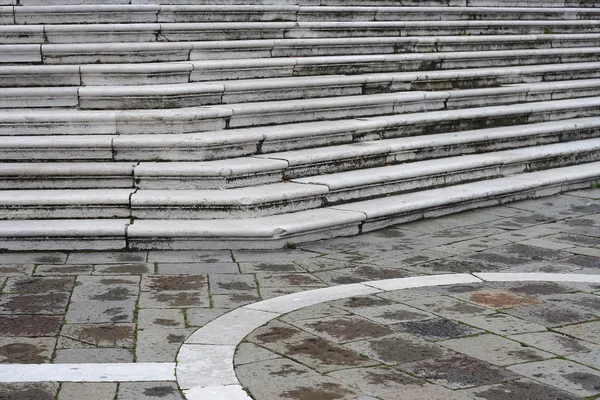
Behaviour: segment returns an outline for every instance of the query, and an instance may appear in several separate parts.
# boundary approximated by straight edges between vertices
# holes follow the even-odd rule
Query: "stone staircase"
[[[600,2],[581,0],[407,0],[0,0],[0,249],[16,250],[276,248],[316,239],[356,234],[398,223],[586,187],[600,180]]]

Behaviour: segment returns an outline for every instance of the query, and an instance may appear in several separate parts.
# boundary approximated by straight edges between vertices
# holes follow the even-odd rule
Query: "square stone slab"
[[[453,318],[460,319],[461,317],[493,313],[490,309],[478,306],[474,304],[462,301],[446,296],[433,296],[435,297],[430,297],[407,301],[404,304],[435,314],[448,318]]]
[[[42,294],[15,294],[13,295],[7,294],[0,296],[0,314],[34,314],[51,315],[64,314],[69,300],[69,294],[62,292],[53,292]]]
[[[134,340],[135,324],[65,324],[61,331],[61,336],[99,347],[111,347],[134,348]]]
[[[5,336],[28,336],[32,337],[47,336],[54,336],[58,335],[62,323],[63,317],[61,316],[24,315],[0,315],[0,337]]]
[[[35,338],[17,337],[0,337],[0,363],[7,364],[38,364],[49,363],[56,343],[56,338],[44,337]]]
[[[334,342],[341,343],[357,340],[375,338],[392,334],[394,331],[387,326],[373,322],[367,319],[355,316],[333,316],[331,317],[326,317],[315,320],[296,321],[292,324],[298,327],[313,334]]]
[[[538,362],[515,365],[507,368],[514,372],[562,390],[567,391],[575,395],[583,397],[588,396],[594,396],[600,393],[600,372],[584,366],[565,360],[555,359]]]
[[[506,314],[498,313],[499,314],[483,315],[460,318],[460,321],[473,326],[493,332],[500,335],[507,335],[540,331],[544,331],[548,330],[545,326],[520,319]]]
[[[206,275],[184,275],[186,276],[178,275],[146,275],[142,278],[141,285],[141,291],[155,292],[176,291],[191,291],[204,289],[207,285],[207,280]]]
[[[488,290],[483,290],[469,293],[468,300],[479,305],[493,309],[500,309],[537,304],[541,303],[541,301],[531,298],[520,296],[509,292],[496,289],[492,289]]]
[[[461,389],[497,383],[517,378],[517,375],[488,363],[460,354],[456,354],[402,365],[401,368],[419,377],[446,387],[450,389]]]
[[[574,339],[558,333],[552,332],[538,332],[536,333],[528,333],[508,336],[511,339],[541,349],[545,351],[564,356],[565,355],[589,351],[596,349],[598,346],[579,340]]]
[[[8,400],[49,400],[54,399],[59,388],[59,384],[54,382],[41,382],[39,383],[0,383],[0,398]],[[59,400],[63,400],[61,397]]]
[[[556,327],[564,325],[587,321],[594,318],[584,313],[579,312],[569,308],[565,308],[552,304],[545,303],[536,305],[511,308],[503,311],[509,314],[525,320],[549,327]]]
[[[185,323],[184,310],[178,309],[153,309],[143,308],[138,310],[138,327],[141,329],[153,328],[151,329],[160,329],[185,328]]]
[[[480,400],[564,400],[578,400],[580,398],[558,389],[527,379],[519,379],[519,380],[504,382],[500,384],[487,386],[461,391],[473,398]]]
[[[122,382],[119,385],[117,400],[153,400],[157,399],[164,400],[183,400],[176,383],[172,382]]]
[[[37,277],[29,278],[11,277],[8,278],[2,291],[2,293],[38,293],[61,292],[69,292],[72,290],[74,283],[74,277]]]
[[[381,324],[393,324],[403,322],[416,321],[420,321],[437,317],[434,314],[428,313],[413,307],[408,306],[401,304],[386,305],[381,306],[363,307],[358,307],[351,309],[354,313]]]
[[[600,321],[589,322],[580,324],[572,325],[561,328],[555,329],[558,331],[575,337],[580,339],[600,345]]]
[[[493,334],[486,334],[473,337],[449,340],[440,342],[441,345],[453,350],[469,356],[495,365],[502,366],[525,362],[538,361],[554,357],[554,354],[549,353],[528,347],[524,347],[518,343]]]
[[[71,349],[57,350],[54,363],[118,363],[133,363],[133,354],[128,349],[116,348],[89,348],[87,349]]]
[[[432,341],[456,338],[482,333],[482,330],[465,325],[455,321],[443,318],[435,318],[422,321],[414,321],[401,323],[392,325],[392,328],[399,331],[416,335]]]
[[[572,354],[565,357],[566,358],[588,366],[596,369],[600,369],[600,349],[596,349],[589,352]]]
[[[93,392],[94,400],[114,400],[117,390],[117,383],[108,382],[94,383],[66,382],[62,383],[58,398],[58,400],[63,400],[84,399],[89,397]]]

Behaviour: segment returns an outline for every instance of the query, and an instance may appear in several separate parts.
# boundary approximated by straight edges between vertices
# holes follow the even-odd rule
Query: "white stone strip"
[[[41,382],[48,381],[71,382],[124,382],[147,381],[175,381],[175,363],[92,363],[90,364],[12,364],[0,365],[0,382]]]
[[[485,281],[492,282],[528,281],[562,282],[573,282],[596,283],[600,283],[600,275],[576,274],[543,273],[474,273],[472,274]]]
[[[511,281],[539,281],[600,283],[600,275],[533,273],[475,273],[471,274],[446,274],[382,280],[317,289],[277,297],[241,307],[212,321],[192,334],[181,348],[177,358],[177,382],[188,400],[251,400],[250,396],[244,391],[235,374],[233,359],[236,347],[243,338],[260,326],[283,314],[309,306],[333,300],[402,289],[471,283]]]

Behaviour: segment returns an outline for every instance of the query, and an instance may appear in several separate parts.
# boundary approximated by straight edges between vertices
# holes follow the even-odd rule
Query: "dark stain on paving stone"
[[[387,311],[377,317],[383,318],[388,320],[407,321],[405,320],[421,319],[428,314],[417,313],[419,312],[413,312],[406,310],[399,310],[397,311]]]
[[[130,262],[141,261],[145,261],[145,255],[126,253],[122,253],[118,254],[117,259],[120,262]]]
[[[443,259],[445,260],[437,260],[429,263],[421,264],[434,271],[438,271],[464,273],[487,271],[491,271],[499,269],[499,266],[487,262],[483,263],[476,260],[475,261],[471,260]],[[477,257],[474,254],[472,258]],[[486,259],[483,261],[490,261]]]
[[[581,344],[577,341],[566,336],[565,336],[560,335],[557,339],[559,343],[562,347],[570,352],[574,353],[581,352],[585,352],[589,350],[587,347]]]
[[[19,314],[54,314],[63,313],[66,307],[68,300],[68,294],[60,292],[52,292],[54,293],[30,295],[15,295],[10,297],[2,306],[3,309],[12,313]]]
[[[102,270],[101,273],[106,274],[116,273],[117,274],[121,273],[122,274],[140,274],[148,272],[148,268],[146,264],[132,264],[128,265],[118,265],[109,267]]]
[[[560,236],[556,236],[556,239],[565,242],[591,247],[600,245],[600,238],[588,236],[576,235],[562,235]]]
[[[230,282],[226,283],[220,282],[217,284],[219,288],[227,290],[254,290],[254,287],[249,284],[245,282]]]
[[[15,266],[15,267],[0,266],[0,274],[5,274],[22,273],[24,272],[23,269]]]
[[[118,322],[129,319],[127,315],[121,314],[123,312],[123,308],[121,307],[113,307],[115,308],[110,308],[103,311],[104,314],[111,316],[111,321],[114,322]]]
[[[296,368],[291,364],[285,364],[281,366],[281,370],[279,371],[275,371],[269,372],[269,375],[274,376],[280,376],[285,377],[290,375],[294,375],[295,376],[307,374],[308,372],[305,370],[300,369]]]
[[[468,293],[474,291],[479,290],[485,286],[482,284],[475,284],[473,285],[455,285],[449,286],[444,288],[444,290],[450,293]]]
[[[339,384],[333,383],[326,382],[328,383],[321,383],[313,387],[299,387],[285,392],[280,395],[284,398],[296,400],[332,400],[341,399],[351,394],[355,394],[356,393],[343,387]]]
[[[124,301],[130,299],[135,294],[128,289],[123,287],[119,287],[117,288],[113,288],[102,294],[96,295],[91,297],[92,300],[111,301]]]
[[[167,341],[170,343],[184,343],[182,342],[186,339],[186,335],[181,335],[169,334],[167,337]]]
[[[401,323],[393,325],[392,327],[400,331],[417,335],[432,340],[440,340],[456,338],[477,334],[483,332],[479,329],[473,328],[459,323],[455,321],[443,318],[436,318],[423,321],[414,321]]]
[[[297,267],[295,265],[291,264],[259,264],[255,265],[256,270],[257,269],[268,272],[291,272],[295,271]]]
[[[560,260],[562,264],[574,265],[579,267],[590,268],[600,268],[600,257],[595,257],[589,256],[579,255]]]
[[[338,276],[331,279],[332,282],[338,284],[348,284],[364,282],[364,281],[368,279],[364,278],[361,278],[352,276],[347,275],[349,276]]]
[[[373,297],[351,297],[344,303],[344,307],[353,308],[372,307],[389,305],[391,302],[379,298]]]
[[[515,312],[508,310],[507,313],[528,320],[539,323],[546,326],[552,327],[590,320],[591,318],[584,314],[567,309],[561,308],[551,305],[541,304],[543,305],[519,307],[514,308]]]
[[[382,229],[372,233],[373,235],[374,236],[384,238],[401,238],[406,236],[404,232],[392,229]]]
[[[144,389],[143,394],[148,397],[152,397],[161,398],[166,397],[177,392],[177,391],[174,387],[170,386],[155,386],[148,388]]]
[[[308,338],[296,343],[288,344],[285,353],[286,356],[302,355],[307,356],[312,359],[323,363],[327,365],[341,365],[345,366],[350,365],[360,364],[365,360],[360,355],[353,351],[334,345],[328,341],[320,338]]]
[[[68,274],[74,274],[87,273],[91,271],[92,267],[85,265],[76,265],[74,266],[58,266],[44,270],[43,272],[49,273]]]
[[[57,316],[26,315],[16,316],[10,316],[0,315],[0,336],[27,336],[31,337],[40,336],[54,336],[58,334],[63,317]]]
[[[496,290],[490,290],[486,291],[481,291],[473,293],[469,296],[470,300],[476,303],[493,308],[508,308],[512,307],[539,304],[539,300],[519,296],[508,292]]]
[[[44,293],[54,291],[71,291],[74,282],[74,278],[25,278],[10,282],[11,284],[8,292],[13,293]]]
[[[12,343],[0,347],[0,356],[4,357],[3,363],[30,364],[40,364],[48,361],[47,357],[43,356],[44,350],[34,345],[26,343]]]
[[[388,268],[379,268],[368,266],[363,266],[356,269],[354,273],[372,280],[377,279],[390,279],[406,277],[408,274],[408,272],[400,269]]]
[[[154,324],[162,326],[177,326],[179,325],[177,321],[170,319],[166,319],[158,318],[153,321]]]
[[[428,261],[432,258],[422,255],[417,255],[419,256],[414,256],[403,260],[402,263],[407,264],[412,264],[424,262]]]
[[[156,291],[196,290],[201,289],[206,286],[206,277],[203,275],[186,275],[182,276],[163,276],[149,277],[150,281],[148,285],[151,290]]]
[[[177,293],[160,293],[153,296],[153,298],[159,302],[163,303],[167,303],[171,307],[183,307],[196,304],[200,302],[200,294],[193,292],[179,292]]]
[[[44,264],[42,263],[51,264],[62,264],[64,259],[60,256],[56,255],[45,255],[43,256],[39,256],[35,258],[35,262],[38,264]]]
[[[551,387],[533,382],[513,381],[511,382],[506,382],[494,387],[488,388],[480,392],[476,393],[478,397],[487,400],[505,400],[510,399],[521,400],[575,400],[579,398]]]
[[[233,302],[253,302],[258,301],[261,299],[260,298],[254,295],[246,294],[234,294],[230,296],[230,300]],[[279,293],[283,293],[285,292],[281,292]]]
[[[279,278],[285,281],[288,285],[295,286],[309,285],[318,282],[317,280],[308,276],[303,275],[299,275],[289,274],[290,275],[286,275],[276,276]]]
[[[307,325],[319,333],[324,333],[344,341],[348,341],[355,340],[359,338],[374,338],[384,336],[392,333],[393,331],[386,326],[378,324],[365,320],[357,318],[339,318],[331,320],[320,321]]]
[[[132,284],[132,282],[130,280],[114,278],[109,278],[111,279],[101,279],[99,282],[104,285],[109,285],[128,284]]]
[[[466,303],[467,302],[460,302],[450,307],[444,308],[444,310],[452,312],[457,312],[463,314],[470,314],[479,313],[485,310],[480,307]]]
[[[422,360],[442,356],[443,350],[437,346],[425,343],[419,343],[398,337],[386,338],[372,341],[368,344],[380,360],[387,363],[396,363],[400,364]]]
[[[591,214],[600,212],[600,204],[590,203],[584,203],[586,204],[572,205],[571,204],[570,210],[574,212],[581,213]]]
[[[55,397],[54,393],[49,392],[42,388],[29,387],[27,388],[9,388],[8,391],[0,390],[0,400],[53,400]]]
[[[512,355],[526,361],[539,361],[544,360],[544,357],[536,353],[534,350],[530,349],[523,349],[521,350],[506,351],[508,355]]]
[[[505,247],[504,248],[508,254],[512,254],[517,256],[517,257],[534,260],[554,260],[560,258],[564,255],[560,251],[556,250],[542,248],[538,247],[519,244],[513,244]]]
[[[596,375],[588,373],[580,372],[575,372],[573,373],[566,374],[562,376],[571,382],[576,384],[580,386],[585,390],[599,392],[600,390],[600,375]]]
[[[420,377],[437,383],[452,389],[465,388],[484,385],[488,385],[519,377],[517,375],[476,359],[463,355],[454,355],[450,356],[417,362],[406,366],[411,372]]]
[[[280,327],[276,326],[274,327],[270,327],[268,331],[264,333],[256,335],[256,340],[263,343],[272,343],[277,341],[284,340],[291,338],[300,331],[295,329],[284,327]]]
[[[389,383],[394,383],[400,385],[417,385],[421,386],[425,383],[402,373],[390,369],[389,371],[384,372],[368,371],[366,374],[366,378],[371,384],[378,385],[388,386]]]
[[[547,295],[565,293],[570,290],[566,287],[553,282],[542,282],[540,283],[525,283],[508,289],[509,291],[522,294],[529,295]]]
[[[129,326],[111,325],[89,325],[80,327],[75,331],[78,339],[97,344],[101,342],[116,342],[133,338],[133,327]]]
[[[487,253],[479,253],[468,256],[470,258],[478,260],[485,261],[489,263],[503,265],[525,265],[531,262],[531,259],[515,257],[504,254],[491,253],[485,252]],[[471,270],[468,272],[476,272],[476,270]]]

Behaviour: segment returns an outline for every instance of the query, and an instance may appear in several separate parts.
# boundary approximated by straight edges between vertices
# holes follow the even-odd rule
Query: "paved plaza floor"
[[[194,397],[194,376],[203,381],[202,353],[190,362],[180,349],[204,342],[189,335],[210,332],[232,354],[222,358],[246,393],[256,400],[436,399],[520,399],[559,400],[594,398],[600,394],[600,284],[596,275],[600,274],[600,189],[590,189],[405,224],[353,237],[298,244],[281,251],[169,251],[0,253],[0,361],[8,369],[0,370],[0,399],[174,400]],[[57,371],[61,364],[108,364],[126,368],[103,382],[72,382],[58,374],[52,381],[27,382],[29,376],[38,376],[30,364],[48,364]],[[218,318],[238,308],[255,315],[251,332],[229,344],[227,318]],[[136,368],[173,367],[175,362],[187,362],[191,368],[167,379],[127,378]],[[416,278],[389,282],[412,282],[429,275],[446,275],[433,286],[398,289],[395,283],[384,290],[365,290],[385,286],[377,281],[401,278]],[[285,295],[306,291],[311,304],[287,313]],[[238,400],[240,394],[222,395],[218,399]],[[9,368],[23,372],[11,382]],[[339,287],[336,297],[318,296],[335,291]],[[507,279],[485,279],[499,273]],[[272,308],[252,306],[260,301]],[[222,385],[235,387],[226,377]],[[111,375],[110,367],[103,365],[104,373]],[[215,388],[221,378],[215,373]],[[551,283],[540,276],[552,276]]]

